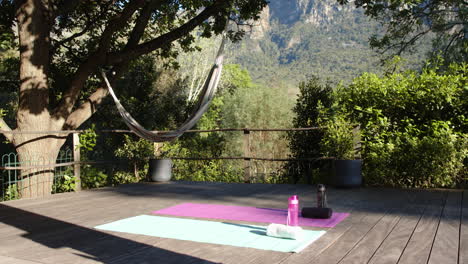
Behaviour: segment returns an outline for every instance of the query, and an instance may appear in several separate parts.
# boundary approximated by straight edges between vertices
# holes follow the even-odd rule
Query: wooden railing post
[[[73,133],[73,154],[74,162],[78,162],[74,164],[74,175],[76,182],[75,191],[81,191],[81,166],[79,162],[81,161],[80,152],[80,144],[79,133],[74,132],[76,133]]]
[[[248,183],[249,181],[250,183],[251,171],[251,163],[250,154],[251,156],[250,149],[250,130],[246,129],[244,129],[243,132],[243,136],[244,162],[244,182]]]

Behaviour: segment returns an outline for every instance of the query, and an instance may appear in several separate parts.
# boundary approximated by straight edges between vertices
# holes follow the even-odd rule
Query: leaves
[[[370,40],[371,46],[385,52],[399,55],[405,51],[411,51],[419,42],[423,38],[429,36],[433,39],[433,55],[437,55],[441,53],[447,60],[447,62],[467,61],[467,57],[468,43],[465,30],[467,18],[466,0],[450,0],[434,1],[416,0],[412,1],[400,0],[388,2],[384,1],[366,0],[353,1],[357,7],[362,7],[367,15],[376,19],[385,25],[385,34],[378,36],[373,36]]]
[[[97,139],[97,134],[95,131],[95,125],[93,124],[91,128],[84,130],[84,132],[79,134],[79,144],[77,147],[85,154],[92,151],[96,145]]]
[[[467,158],[467,120],[465,116],[468,106],[466,99],[466,81],[467,77],[466,64],[462,63],[457,65],[453,63],[446,72],[438,72],[438,64],[429,65],[420,74],[412,71],[402,72],[396,72],[380,77],[374,74],[364,74],[357,78],[347,88],[338,91],[339,104],[343,106],[352,119],[361,124],[363,137],[363,144],[362,149],[364,161],[363,173],[367,184],[413,187],[453,187],[462,182],[465,174],[464,163]]]
[[[134,162],[147,160],[149,158],[153,156],[153,143],[141,138],[136,139],[132,139],[132,137],[128,135],[124,135],[124,144],[115,150],[115,154],[117,157],[126,158]]]

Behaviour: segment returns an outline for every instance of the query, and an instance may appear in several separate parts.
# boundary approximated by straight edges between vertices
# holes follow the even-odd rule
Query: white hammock
[[[130,130],[140,137],[153,142],[161,142],[170,141],[181,136],[183,133],[192,128],[207,110],[215,94],[221,75],[224,56],[223,54],[226,38],[224,35],[216,57],[215,62],[210,71],[198,99],[195,109],[191,115],[180,127],[173,131],[155,132],[147,130],[136,121],[124,108],[116,96],[107,78],[106,74],[102,71],[102,76],[115,103],[120,114]]]

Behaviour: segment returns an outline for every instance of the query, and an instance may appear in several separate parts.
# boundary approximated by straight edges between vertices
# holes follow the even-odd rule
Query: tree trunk
[[[26,0],[21,2],[16,14],[17,20],[20,51],[20,83],[19,106],[17,113],[17,126],[16,130],[21,132],[36,131],[61,130],[64,120],[57,118],[53,119],[48,108],[49,104],[48,68],[50,57],[50,10],[46,1]],[[15,134],[11,139],[17,150],[20,165],[25,166],[54,164],[60,148],[65,140],[58,135],[36,134]],[[41,168],[21,170],[18,185],[21,197],[36,197],[50,194],[52,189],[54,168],[45,166]]]
[[[26,167],[30,166],[32,168],[25,168],[20,170],[20,175],[18,181],[18,189],[21,198],[31,198],[51,195],[54,178],[54,166],[49,166],[47,165],[55,164],[60,148],[65,141],[65,138],[52,138],[48,136],[43,138],[35,136],[36,138],[25,144],[20,144],[17,148],[18,158],[21,166]],[[36,169],[32,167],[37,166]]]

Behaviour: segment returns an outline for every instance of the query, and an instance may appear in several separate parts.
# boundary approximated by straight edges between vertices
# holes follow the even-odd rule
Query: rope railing
[[[310,131],[323,129],[320,127],[307,127],[303,128],[225,128],[201,130],[188,130],[187,133],[199,133],[222,132],[243,132],[244,140],[244,156],[208,157],[165,157],[175,160],[197,160],[201,161],[205,160],[243,160],[246,162],[245,166],[248,167],[248,161],[255,161],[288,162],[310,162],[322,160],[330,160],[335,158],[333,157],[296,158],[269,158],[252,156],[250,152],[250,132],[277,132]],[[5,170],[9,171],[14,170],[21,170],[73,166],[77,168],[81,165],[114,164],[120,164],[126,162],[123,160],[117,160],[85,161],[81,161],[78,156],[78,160],[71,162],[34,165],[6,166],[0,166],[0,170]],[[46,131],[10,131],[0,130],[0,133],[11,134],[74,134],[74,146],[78,146],[79,140],[77,134],[84,133],[86,130],[68,130]],[[134,133],[130,130],[116,129],[105,129],[101,130],[94,130],[98,133]],[[164,132],[162,131],[152,131],[155,132]],[[79,154],[75,153],[75,157]]]
[[[276,132],[299,131],[304,131],[319,130],[323,128],[317,127],[307,127],[305,128],[226,128],[203,130],[187,130],[186,133],[199,133],[222,132]],[[12,131],[4,130],[0,130],[0,134],[63,134],[82,133],[86,130],[68,130],[46,131],[22,131],[10,130]],[[112,130],[107,129],[103,130],[95,130],[95,132],[108,133],[134,133],[130,130],[116,129]],[[168,131],[162,130],[155,130],[151,132],[166,132]]]
[[[296,161],[300,162],[302,161],[306,162],[322,160],[331,160],[335,158],[333,157],[304,158],[266,158],[252,157],[236,156],[231,157],[167,157],[165,158],[176,160],[233,160],[253,160],[264,161],[279,162]],[[56,163],[36,165],[9,166],[0,166],[0,170],[25,170],[30,169],[51,168],[71,166],[78,165],[88,165],[111,164],[125,164],[125,160],[120,160],[118,161],[76,161],[72,162]]]

